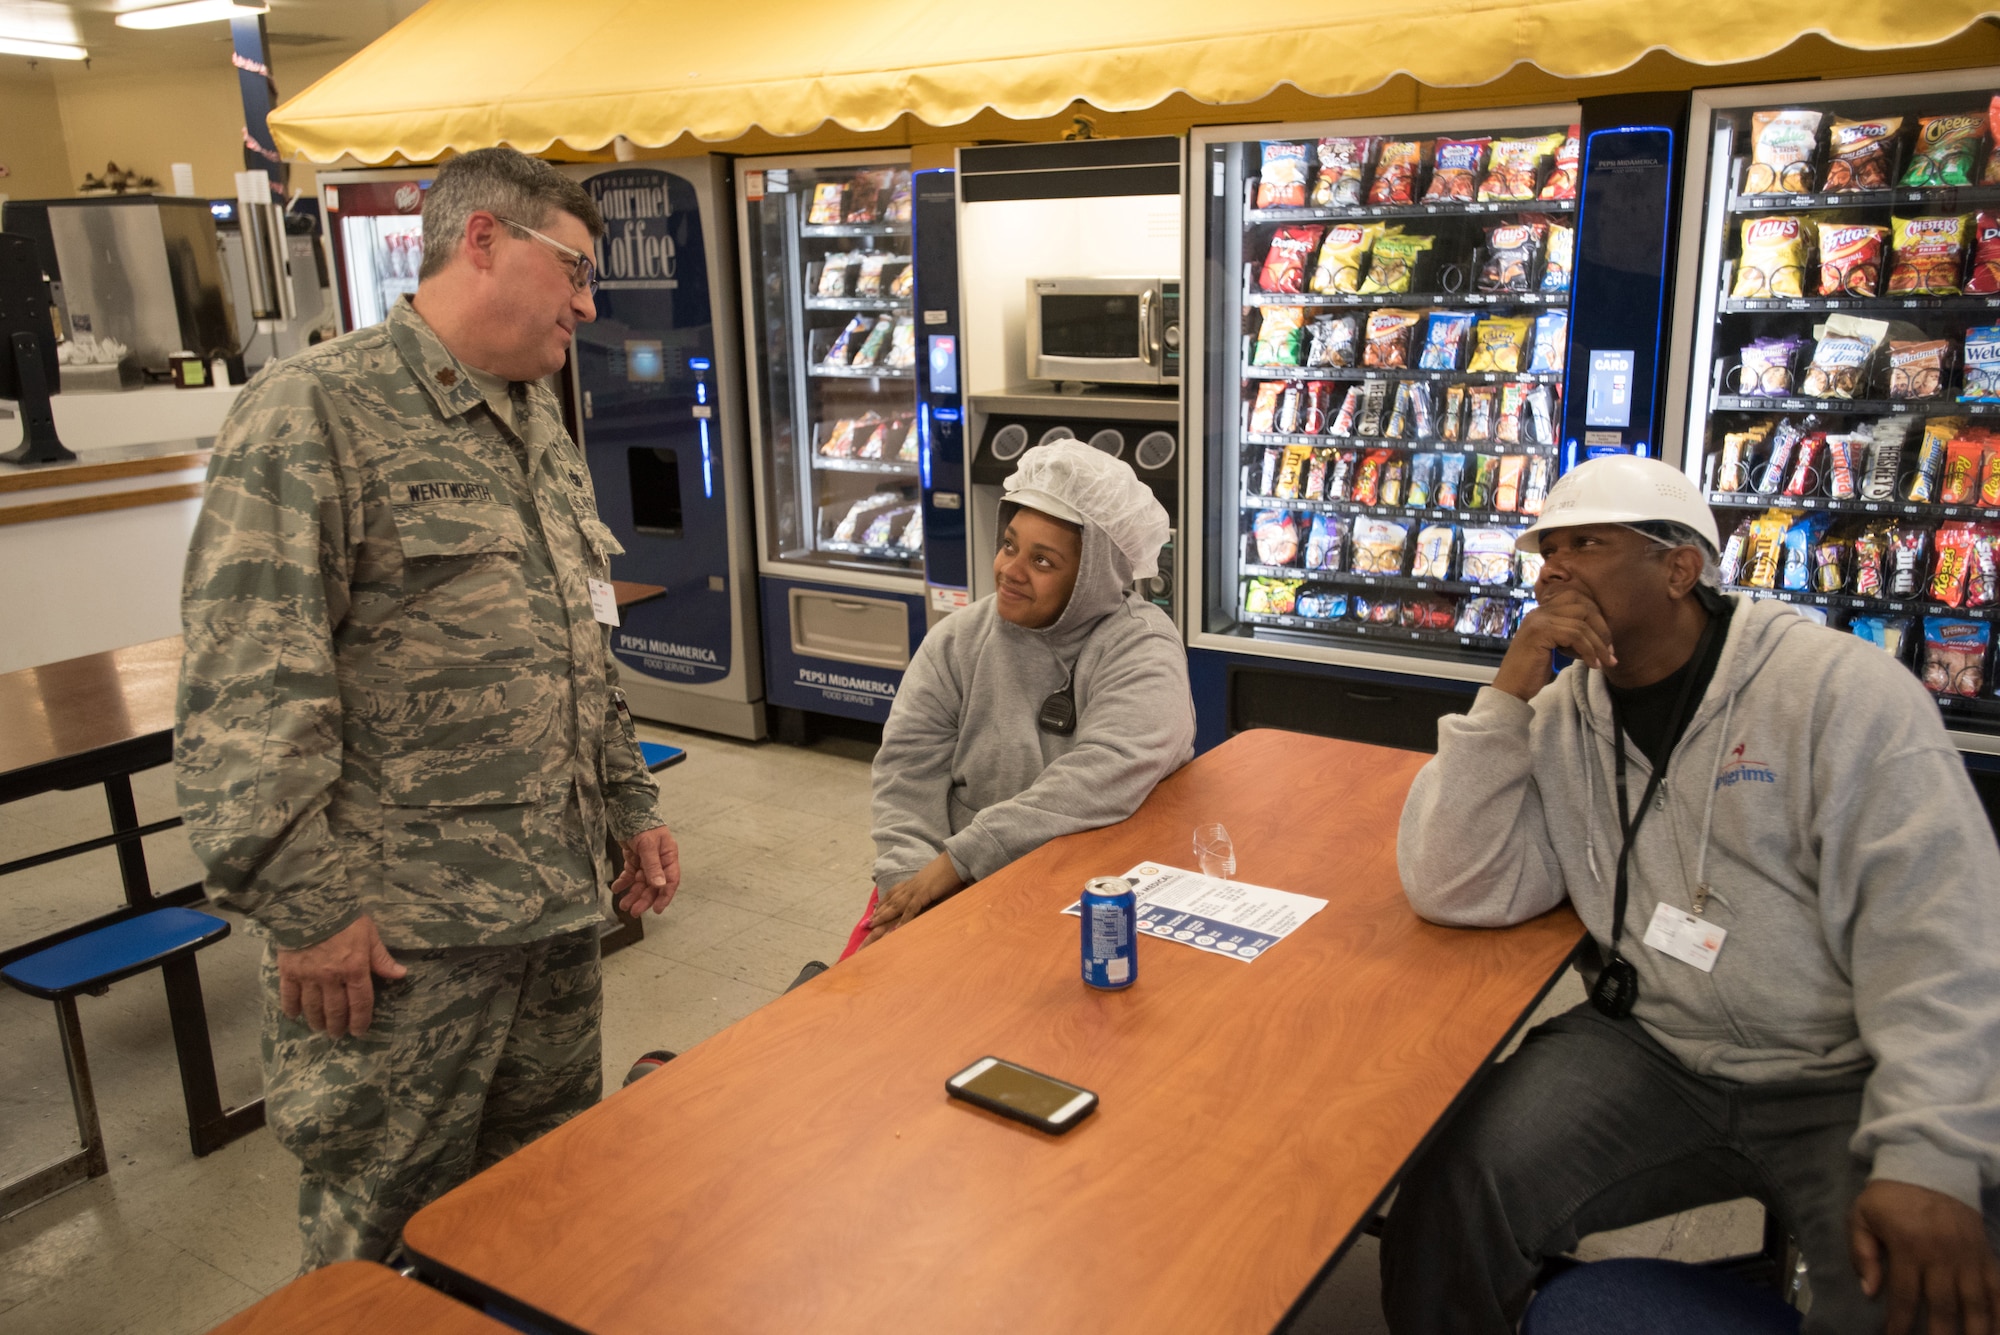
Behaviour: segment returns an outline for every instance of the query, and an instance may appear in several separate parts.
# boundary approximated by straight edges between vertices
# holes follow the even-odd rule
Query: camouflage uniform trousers
[[[368,1032],[334,1041],[281,1013],[275,950],[267,948],[264,966],[263,1056],[267,1120],[280,1143],[302,1163],[299,1215],[305,1272],[344,1259],[381,1259],[396,1247],[408,1218],[430,1201],[597,1102],[601,1094],[601,980],[598,936],[594,928],[523,945],[395,952],[409,973],[402,980],[375,979],[375,1014]]]

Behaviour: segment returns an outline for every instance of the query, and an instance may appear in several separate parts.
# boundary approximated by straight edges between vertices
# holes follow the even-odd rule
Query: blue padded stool
[[[1552,1279],[1537,1292],[1520,1325],[1521,1335],[1678,1335],[1698,1331],[1708,1335],[1798,1335],[1802,1315],[1770,1290],[1706,1266],[1648,1258],[1620,1258],[1577,1265]]]
[[[685,749],[659,743],[641,741],[640,746],[643,761],[649,772],[656,772],[684,760],[686,756]]]
[[[194,953],[229,935],[230,925],[222,918],[182,907],[162,907],[92,928],[0,968],[0,978],[22,992],[54,1002],[81,1142],[81,1150],[0,1188],[0,1217],[109,1170],[75,999],[78,993],[102,994],[114,983],[155,968],[184,973],[189,981],[196,980]],[[202,1123],[214,1115],[247,1128],[262,1123],[262,1102],[221,1115],[205,1018],[196,981],[192,1015],[175,1017],[174,1035],[196,1153],[205,1153]]]

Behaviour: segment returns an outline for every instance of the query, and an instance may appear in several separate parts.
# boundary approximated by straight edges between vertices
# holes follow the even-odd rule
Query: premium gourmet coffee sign
[[[598,266],[602,289],[676,289],[679,285],[676,274],[680,258],[680,233],[686,226],[676,216],[683,215],[695,225],[693,199],[675,200],[675,185],[686,189],[685,183],[667,173],[642,168],[590,177],[586,184],[604,218],[605,232],[598,244]]]

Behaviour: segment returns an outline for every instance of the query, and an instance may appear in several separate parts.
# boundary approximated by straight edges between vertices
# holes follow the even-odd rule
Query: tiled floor
[[[126,982],[80,1005],[111,1161],[111,1173],[0,1222],[0,1329],[12,1335],[179,1335],[200,1332],[291,1278],[297,1263],[294,1164],[262,1131],[200,1161],[190,1157],[166,1014],[156,973]],[[684,888],[664,918],[648,918],[645,941],[606,960],[606,1087],[616,1087],[635,1056],[656,1046],[684,1050],[778,995],[808,959],[834,960],[867,897],[869,863],[867,745],[834,737],[805,750],[641,728],[644,736],[688,747],[689,759],[659,776],[683,853]],[[0,986],[0,1177],[9,1178],[67,1152],[75,1135],[51,1006]],[[225,1102],[258,1093],[256,967],[262,946],[243,930],[199,956]],[[104,851],[0,880],[0,941],[20,941],[118,904],[116,861]],[[1748,1206],[1725,1207],[1589,1240],[1590,1253],[1694,1257],[1754,1249],[1761,1214]],[[1305,1305],[1293,1329],[1299,1335],[1370,1335],[1383,1329],[1376,1301],[1374,1241],[1364,1238]],[[0,861],[104,832],[107,825],[99,788],[0,807]],[[180,830],[146,841],[157,890],[195,881],[199,872]],[[162,768],[135,782],[142,821],[172,814],[171,776]],[[1572,982],[1550,1000],[1564,1007],[1579,998]]]

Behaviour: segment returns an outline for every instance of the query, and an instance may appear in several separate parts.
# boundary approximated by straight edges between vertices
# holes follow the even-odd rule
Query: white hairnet
[[[1133,579],[1144,579],[1158,573],[1158,552],[1169,536],[1171,525],[1165,509],[1126,463],[1079,440],[1064,439],[1027,450],[1014,473],[1005,479],[1005,500],[1073,522],[1097,527],[1130,564]]]

